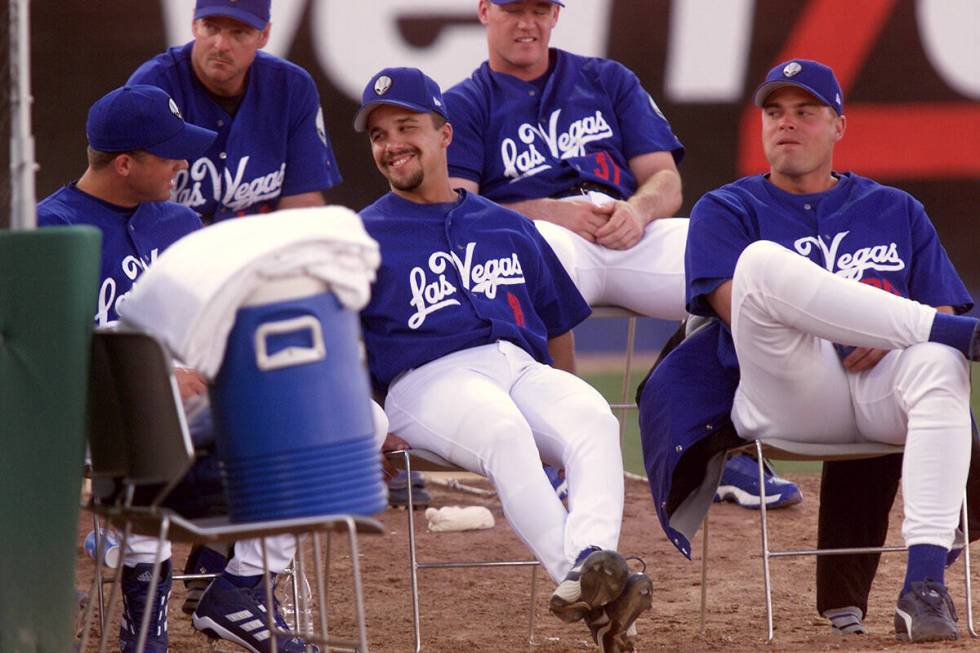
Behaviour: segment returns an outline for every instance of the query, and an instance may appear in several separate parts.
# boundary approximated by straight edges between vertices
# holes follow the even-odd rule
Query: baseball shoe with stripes
[[[715,502],[732,502],[749,509],[759,509],[762,499],[758,479],[757,462],[755,458],[740,452],[727,460],[722,478],[714,498]],[[777,476],[766,461],[764,475],[767,510],[794,505],[802,502],[803,496],[798,486],[792,482]]]
[[[123,596],[123,608],[120,626],[120,653],[135,653],[152,574],[153,564],[138,564],[132,567],[123,565],[121,585]],[[147,639],[142,653],[168,653],[167,608],[172,586],[170,559],[161,563],[159,580],[152,605]]]
[[[267,653],[272,650],[267,608],[264,602],[264,586],[260,579],[254,587],[239,587],[222,575],[215,579],[204,593],[192,617],[194,628],[213,638],[222,639],[236,643],[254,653]],[[307,644],[298,637],[277,636],[277,650],[282,653],[303,653],[307,651]],[[277,629],[289,630],[274,604],[273,618]],[[319,653],[318,647],[310,644],[309,651]]]

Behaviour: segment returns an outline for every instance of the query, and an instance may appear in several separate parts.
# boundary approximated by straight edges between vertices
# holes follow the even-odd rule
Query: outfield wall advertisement
[[[975,293],[980,289],[977,228],[980,212],[980,0],[566,0],[552,43],[573,51],[616,58],[636,72],[688,149],[681,170],[685,188],[684,213],[702,193],[737,177],[765,169],[759,142],[759,115],[747,97],[769,67],[789,57],[817,58],[835,67],[843,87],[849,126],[837,157],[837,169],[855,171],[908,190],[926,205],[953,259]],[[327,125],[345,181],[327,194],[330,201],[360,208],[386,189],[372,165],[366,139],[352,130],[351,121],[362,86],[374,71],[388,65],[420,66],[446,87],[466,76],[485,58],[485,34],[476,19],[476,0],[273,0],[273,34],[267,49],[308,68],[319,86]],[[37,192],[41,198],[84,169],[84,124],[87,107],[102,94],[121,84],[140,63],[170,45],[189,41],[193,0],[98,2],[32,2],[34,117],[39,165]]]

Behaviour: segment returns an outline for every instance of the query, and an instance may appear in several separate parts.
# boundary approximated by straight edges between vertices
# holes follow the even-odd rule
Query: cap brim
[[[204,153],[215,140],[217,132],[184,122],[183,128],[174,136],[156,145],[142,148],[146,151],[163,158],[177,160],[190,160],[195,159]]]
[[[766,82],[759,86],[755,92],[754,97],[754,104],[759,107],[763,107],[766,99],[775,91],[781,88],[790,86],[800,88],[806,91],[812,95],[819,101],[824,104],[837,111],[836,107],[814,89],[807,85],[799,82],[787,80],[773,80],[775,81]]]
[[[428,113],[433,112],[431,108],[425,107],[412,103],[394,100],[380,100],[380,99],[364,105],[359,109],[354,118],[353,125],[356,132],[364,132],[366,129],[367,121],[370,114],[376,107],[383,105],[390,105],[405,108],[417,113]]]
[[[237,20],[260,30],[264,29],[268,22],[263,20],[251,13],[240,9],[228,7],[207,7],[197,11],[194,16],[195,20],[202,18],[213,16],[222,16],[231,18]]]

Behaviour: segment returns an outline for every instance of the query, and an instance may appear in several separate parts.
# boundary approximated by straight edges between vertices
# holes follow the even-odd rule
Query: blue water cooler
[[[375,445],[369,383],[362,359],[363,354],[357,314],[343,307],[322,281],[306,277],[267,282],[240,307],[226,345],[222,366],[210,390],[217,449],[233,522],[277,519],[335,513],[373,514],[387,507],[378,449]]]

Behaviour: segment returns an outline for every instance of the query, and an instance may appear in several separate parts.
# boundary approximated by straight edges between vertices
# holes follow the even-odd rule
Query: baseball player
[[[392,431],[415,447],[429,449],[460,466],[487,476],[494,483],[508,521],[559,585],[551,597],[550,610],[567,622],[585,619],[602,651],[620,651],[637,616],[650,606],[651,580],[643,573],[630,574],[623,558],[616,552],[623,506],[622,462],[615,419],[603,397],[581,379],[548,364],[571,357],[571,328],[589,315],[589,309],[546,242],[525,218],[480,196],[451,188],[445,155],[454,135],[438,85],[416,68],[388,68],[377,73],[366,85],[354,124],[356,131],[367,131],[376,165],[392,190],[359,213],[368,231],[380,244],[382,260],[370,302],[361,315],[371,377],[377,391],[383,393]],[[541,459],[567,468],[570,510],[564,508],[541,467]]]
[[[323,205],[322,190],[340,183],[341,179],[325,126],[318,93],[310,74],[292,63],[260,51],[270,38],[270,0],[197,0],[192,28],[194,40],[180,47],[172,48],[141,65],[128,82],[158,85],[173,96],[191,122],[213,129],[219,134],[210,148],[178,174],[172,198],[198,212],[206,224],[229,218],[281,209]]]
[[[261,51],[269,39],[271,0],[197,0],[192,25],[194,40],[180,47],[172,48],[141,65],[130,77],[130,83],[151,83],[171,93],[191,122],[211,128],[219,134],[210,148],[178,174],[172,199],[197,211],[206,225],[225,219],[282,209],[324,205],[321,191],[342,182],[325,125],[318,92],[309,73],[294,64]],[[214,573],[224,568],[226,552],[195,546],[187,562],[187,572]],[[192,614],[208,582],[187,581],[188,593],[182,610]]]
[[[203,225],[195,211],[168,200],[178,174],[187,169],[188,161],[204,152],[216,137],[215,132],[185,122],[174,100],[164,91],[151,85],[130,85],[111,92],[92,105],[87,121],[88,167],[83,175],[38,203],[38,223],[43,227],[86,223],[98,227],[102,233],[101,282],[95,326],[111,326],[118,320],[117,309],[143,271],[172,243]],[[264,596],[259,582],[263,570],[260,543],[250,540],[236,544],[234,558],[209,591],[209,604],[223,609],[210,611],[203,601],[195,618],[195,627],[204,627],[257,653],[271,650],[267,628],[262,625],[247,632],[223,615],[240,611],[265,624]],[[123,653],[135,653],[157,546],[157,539],[133,535],[128,538],[122,564],[124,605],[120,631],[120,648]],[[191,516],[224,504],[220,475],[213,456],[200,459],[190,474],[170,496],[167,504]],[[163,563],[155,603],[160,608],[151,615],[146,652],[164,653],[168,650],[167,606],[171,585],[171,551],[169,541],[162,550]],[[195,370],[175,369],[181,398],[194,403],[206,396],[206,382]],[[296,552],[292,538],[269,538],[270,567],[274,573],[283,571]],[[278,650],[299,653],[305,650],[302,640],[279,637]],[[208,446],[212,434],[208,431],[191,431],[197,446]],[[276,612],[276,620],[283,628],[286,624]]]
[[[957,639],[956,615],[944,583],[944,564],[953,540],[970,459],[969,360],[980,360],[980,336],[977,319],[960,315],[973,305],[921,204],[906,193],[833,168],[833,148],[845,135],[843,94],[831,69],[817,62],[795,58],[772,69],[753,97],[762,110],[762,143],[771,171],[736,181],[702,197],[693,208],[687,247],[688,311],[714,318],[714,322],[681,344],[650,376],[640,401],[645,460],[662,524],[682,551],[689,553],[688,539],[707,506],[678,505],[670,486],[679,458],[696,447],[704,451],[710,434],[731,425],[743,439],[775,436],[812,442],[872,441],[906,445],[903,465],[904,537],[909,549],[906,577],[895,608],[895,631],[899,638],[921,641]],[[697,391],[681,381],[695,369],[699,371]]]
[[[681,207],[681,180],[676,166],[685,152],[656,103],[632,72],[616,61],[581,56],[548,46],[563,4],[557,0],[479,0],[478,15],[487,32],[488,58],[470,77],[447,91],[446,102],[456,135],[448,153],[452,186],[476,192],[528,216],[547,240],[589,305],[619,305],[644,315],[667,319],[684,319],[684,252],[688,220],[670,217]],[[730,460],[718,498],[757,508],[761,494],[753,473],[754,462],[743,455]],[[803,496],[795,485],[767,471],[767,496],[770,509],[799,503]]]

